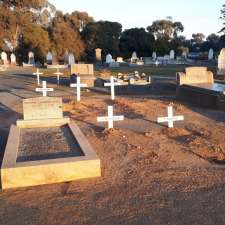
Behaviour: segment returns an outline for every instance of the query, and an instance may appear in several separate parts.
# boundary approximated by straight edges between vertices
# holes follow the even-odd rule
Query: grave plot
[[[225,108],[225,85],[217,83],[214,82],[213,73],[209,71],[208,72],[206,67],[189,67],[191,68],[186,68],[186,69],[185,73],[178,73],[177,76],[177,84],[178,82],[177,91],[177,97],[182,100],[190,102],[196,104],[200,106],[207,107],[215,109],[220,109],[224,110]]]
[[[79,179],[97,177],[101,176],[100,161],[92,148],[78,127],[74,122],[70,122],[69,118],[63,117],[62,106],[62,98],[56,98],[42,97],[40,98],[27,99],[23,101],[23,106],[24,120],[17,120],[17,126],[12,125],[10,131],[1,170],[1,177],[2,189],[14,188],[32,186],[55,183],[71,181]]]

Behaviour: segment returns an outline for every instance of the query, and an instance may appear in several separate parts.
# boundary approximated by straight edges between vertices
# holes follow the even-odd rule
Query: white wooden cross
[[[59,68],[57,68],[57,72],[53,74],[57,75],[57,83],[59,86],[60,75],[62,75],[64,74],[60,72]]]
[[[97,117],[97,121],[100,122],[108,122],[108,129],[112,129],[113,127],[113,122],[116,121],[122,121],[124,120],[124,116],[113,116],[113,106],[108,106],[108,116],[104,117]]]
[[[168,117],[162,117],[157,119],[158,123],[162,123],[166,122],[168,123],[168,127],[171,128],[175,127],[174,126],[174,122],[178,121],[182,121],[184,120],[184,116],[174,116],[173,113],[173,108],[172,106],[168,106]]]
[[[119,86],[121,84],[117,82],[116,83],[113,76],[111,76],[110,79],[110,83],[105,83],[104,86],[107,87],[111,87],[111,99],[114,100],[115,100],[115,86]]]
[[[36,88],[36,92],[42,92],[44,98],[45,97],[47,96],[47,92],[51,92],[55,89],[51,88],[47,88],[47,82],[46,81],[42,81],[42,88]]]
[[[43,75],[43,73],[39,72],[39,71],[38,67],[36,73],[34,73],[32,74],[37,76],[37,81],[39,87],[40,84],[40,75]]]
[[[80,77],[77,77],[77,83],[75,84],[71,84],[70,87],[76,87],[77,89],[77,101],[80,102],[81,98],[81,88],[86,87],[87,87],[87,84],[82,84],[80,80]]]

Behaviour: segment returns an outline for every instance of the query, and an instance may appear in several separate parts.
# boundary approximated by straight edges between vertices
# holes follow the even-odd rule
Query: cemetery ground
[[[51,86],[57,89],[55,94],[63,96],[65,116],[70,116],[82,130],[101,160],[102,166],[102,178],[95,179],[5,191],[0,193],[0,224],[8,225],[41,224],[99,224],[141,225],[146,224],[225,224],[225,195],[225,112],[221,111],[205,109],[175,100],[175,93],[168,91],[141,96],[117,96],[114,102],[110,101],[110,96],[91,92],[82,92],[82,102],[77,103],[74,90],[64,86],[57,87],[56,84],[50,83]],[[1,156],[3,152],[10,124],[15,122],[22,113],[22,106],[21,99],[39,95],[33,91],[36,81],[34,77],[27,77],[9,74],[0,77],[1,105],[0,112]],[[175,129],[169,129],[164,125],[156,123],[158,116],[166,116],[166,107],[173,102],[175,115],[184,115],[185,121],[175,122]],[[115,122],[115,129],[105,130],[106,124],[99,124],[96,120],[97,116],[106,116],[108,105],[114,105],[114,115],[125,115],[125,121]]]

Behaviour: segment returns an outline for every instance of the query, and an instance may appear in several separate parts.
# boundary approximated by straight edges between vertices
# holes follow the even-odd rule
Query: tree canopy
[[[27,55],[29,51],[34,51],[36,60],[44,62],[47,52],[52,51],[59,60],[63,59],[65,52],[73,52],[77,60],[94,61],[95,57],[95,48],[102,48],[103,57],[109,53],[114,57],[121,56],[128,59],[135,50],[139,56],[151,56],[153,51],[156,51],[158,55],[162,55],[169,54],[171,49],[175,50],[176,54],[181,54],[182,49],[190,49],[190,51],[207,51],[211,48],[218,52],[220,48],[225,47],[225,27],[220,30],[224,35],[211,34],[207,37],[201,33],[192,34],[192,39],[187,39],[181,35],[184,30],[183,24],[178,21],[173,21],[172,17],[160,20],[153,21],[151,25],[146,28],[134,28],[122,30],[122,26],[119,22],[103,21],[96,21],[86,12],[75,11],[71,13],[64,13],[56,10],[56,8],[46,0],[0,0],[0,24],[1,28],[0,37],[0,51],[16,52],[20,62],[27,60]],[[221,12],[221,18],[224,22],[223,25],[225,26],[225,5],[223,5]]]
[[[154,34],[157,39],[163,39],[170,40],[177,37],[179,33],[184,31],[184,27],[182,23],[180,22],[173,22],[172,19],[166,19],[164,20],[157,20],[152,23],[152,25],[147,27],[147,29],[149,32]]]
[[[125,30],[122,34],[120,40],[120,48],[121,54],[123,57],[127,57],[127,58],[131,56],[132,52],[136,51],[138,54],[139,55],[144,56],[142,57],[152,55],[153,50],[155,46],[155,40],[154,36],[150,33],[146,32],[147,31],[143,28],[133,28],[131,29]]]

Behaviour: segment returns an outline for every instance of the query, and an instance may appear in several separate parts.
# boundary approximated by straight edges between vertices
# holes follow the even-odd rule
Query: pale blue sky
[[[76,10],[88,12],[96,21],[101,20],[118,21],[123,25],[123,29],[134,27],[146,27],[151,24],[154,20],[166,18],[168,16],[172,16],[175,21],[181,21],[185,27],[184,35],[190,37],[192,33],[202,32],[206,35],[218,32],[222,27],[222,21],[219,19],[220,15],[220,10],[225,2],[225,0],[153,0],[110,0],[112,1],[106,0],[50,0],[56,7],[64,12],[71,12]]]

